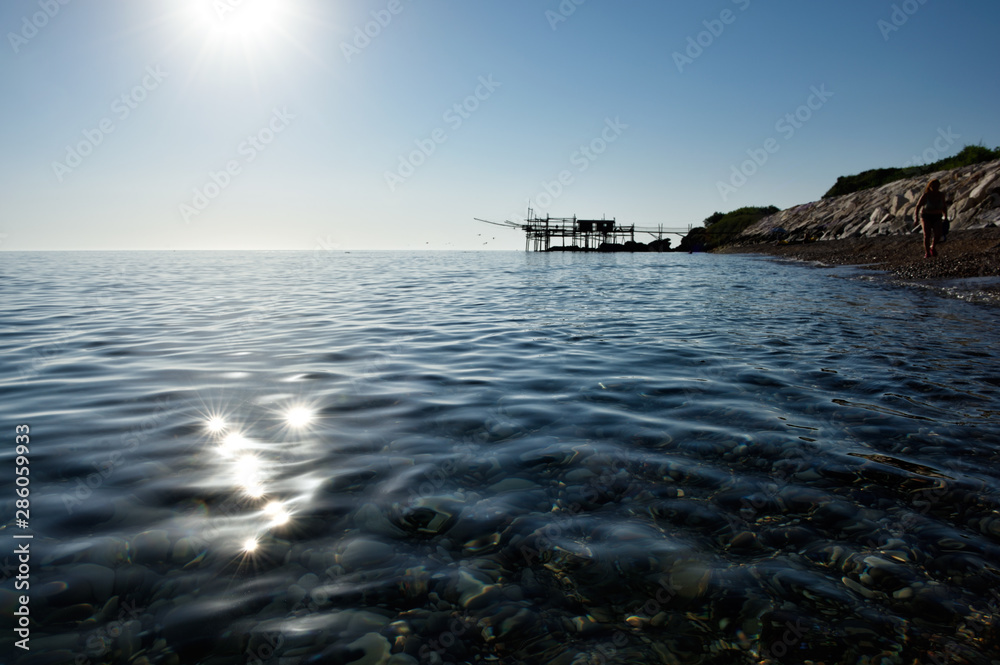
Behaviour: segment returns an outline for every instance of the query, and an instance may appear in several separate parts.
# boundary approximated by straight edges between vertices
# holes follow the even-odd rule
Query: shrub
[[[1000,147],[992,150],[980,145],[967,145],[956,155],[928,165],[899,168],[882,168],[868,170],[855,175],[839,177],[833,187],[823,195],[823,199],[849,194],[866,189],[877,187],[900,180],[929,174],[937,171],[948,170],[1000,159]]]

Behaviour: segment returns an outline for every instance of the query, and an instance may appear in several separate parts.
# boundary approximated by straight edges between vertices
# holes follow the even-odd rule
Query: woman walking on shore
[[[947,202],[944,195],[940,190],[940,183],[939,179],[933,179],[929,183],[917,203],[914,214],[915,221],[919,220],[923,231],[925,258],[937,256],[935,245],[936,241],[942,236],[944,221],[947,217]]]

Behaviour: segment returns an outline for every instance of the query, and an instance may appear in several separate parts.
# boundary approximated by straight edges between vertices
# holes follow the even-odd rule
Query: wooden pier
[[[525,232],[526,242],[525,251],[628,251],[639,246],[636,240],[637,233],[642,238],[649,234],[654,237],[653,247],[664,247],[663,238],[668,235],[685,236],[693,228],[665,228],[662,224],[655,227],[640,227],[618,223],[615,219],[579,219],[575,216],[567,218],[557,218],[547,215],[542,219],[529,207],[527,216],[523,223],[507,221],[501,223],[480,219],[476,221],[512,228],[518,228]],[[649,250],[644,244],[642,252]]]

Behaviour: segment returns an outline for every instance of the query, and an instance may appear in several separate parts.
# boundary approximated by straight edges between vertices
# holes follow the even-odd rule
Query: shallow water
[[[3,563],[14,562],[16,545],[30,542],[30,590],[15,592],[15,567],[6,564],[0,600],[7,618],[29,593],[31,655],[2,644],[18,663],[317,663],[946,663],[987,663],[1000,658],[1000,324],[1000,310],[886,285],[851,272],[780,264],[758,257],[672,254],[554,255],[511,253],[179,253],[5,253],[0,278],[4,467],[13,478],[15,425],[30,425],[30,526],[20,530],[14,520],[14,484],[4,484]]]

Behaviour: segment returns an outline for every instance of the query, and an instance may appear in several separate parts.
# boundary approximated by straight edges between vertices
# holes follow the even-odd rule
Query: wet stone
[[[141,648],[140,634],[142,627],[141,621],[136,620],[132,620],[127,622],[122,626],[118,641],[123,659],[127,660]]]
[[[396,525],[411,534],[428,537],[443,533],[451,528],[461,511],[461,506],[454,502],[433,497],[426,499],[421,499],[417,505],[410,507],[401,513],[395,521]]]
[[[132,560],[138,563],[147,564],[165,562],[171,550],[171,545],[168,533],[164,530],[151,530],[136,535],[132,540],[131,544]]]
[[[79,604],[62,607],[53,611],[45,617],[46,625],[54,625],[83,622],[89,618],[94,614],[94,607],[86,603]]]
[[[79,652],[75,649],[71,650],[67,649],[56,649],[56,650],[33,653],[31,660],[31,665],[64,665],[75,662],[76,657]]]
[[[578,468],[571,470],[564,475],[565,482],[570,483],[581,483],[597,476],[592,470],[585,468]]]
[[[390,545],[377,541],[363,538],[359,538],[349,542],[338,556],[338,562],[347,571],[377,567],[383,565],[395,556],[394,550]]]
[[[386,665],[419,665],[419,661],[411,655],[404,653],[398,653],[393,655],[386,661]]]
[[[90,603],[98,603],[102,606],[114,595],[115,587],[115,573],[112,569],[94,564],[81,564],[68,568],[62,583],[53,583],[45,585],[42,590],[42,595],[46,597],[49,604],[55,607],[70,605],[83,602]]]
[[[318,575],[311,573],[307,573],[298,579],[297,584],[305,590],[310,590],[316,587],[320,581]]]
[[[171,557],[172,561],[183,566],[193,562],[197,558],[205,553],[206,547],[204,544],[198,542],[193,539],[184,537],[178,540],[174,545]]]

